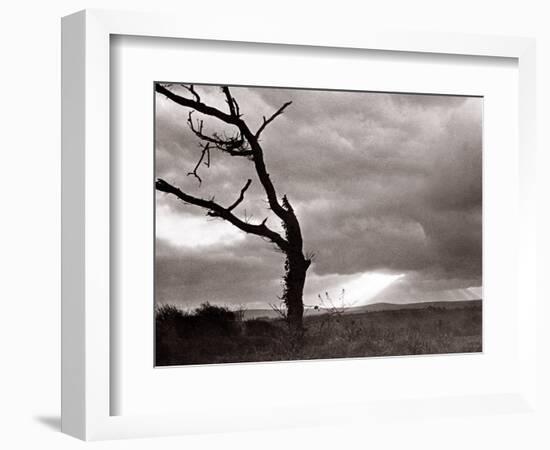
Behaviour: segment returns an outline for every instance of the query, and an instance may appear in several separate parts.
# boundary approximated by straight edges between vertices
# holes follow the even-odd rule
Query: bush
[[[217,306],[207,302],[202,304],[194,311],[194,315],[205,320],[209,321],[223,323],[221,322],[236,321],[236,314],[232,311],[225,307]]]
[[[185,315],[183,311],[176,307],[171,305],[163,305],[155,308],[155,330],[156,340],[155,344],[156,348],[156,364],[161,365],[174,363],[169,356],[173,354],[172,347],[180,345],[178,329]]]
[[[158,331],[173,329],[180,338],[186,338],[196,336],[230,336],[238,334],[239,328],[236,318],[236,314],[227,308],[213,305],[207,302],[202,304],[191,313],[181,311],[178,307],[164,305],[156,309],[156,325]]]
[[[162,322],[171,322],[179,320],[184,314],[182,310],[175,306],[171,305],[163,305],[155,307],[155,317],[157,323]]]

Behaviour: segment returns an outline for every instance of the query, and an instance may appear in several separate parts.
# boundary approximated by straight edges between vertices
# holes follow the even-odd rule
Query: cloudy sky
[[[346,305],[358,305],[382,301],[400,303],[481,298],[482,235],[482,99],[467,97],[235,87],[231,89],[251,130],[259,127],[263,116],[269,116],[289,99],[294,103],[261,134],[266,163],[279,195],[287,194],[302,225],[306,251],[316,253],[306,281],[305,304],[316,304],[317,294],[328,292],[335,299],[344,288]],[[190,308],[206,301],[218,304],[237,304],[255,308],[268,308],[282,292],[283,255],[259,237],[246,234],[219,219],[207,218],[203,209],[183,203],[171,195],[156,192],[156,301]],[[248,177],[254,181],[235,213],[258,223],[267,217],[270,228],[280,230],[279,223],[267,208],[265,197],[250,161],[213,151],[210,168],[201,167],[202,184],[188,174],[200,157],[199,141],[186,125],[189,110],[156,93],[156,175],[190,194],[215,200],[225,206],[234,202]],[[196,86],[203,101],[225,110],[224,98],[217,86]],[[205,132],[231,131],[224,124],[205,117]],[[184,89],[170,88],[185,96]]]

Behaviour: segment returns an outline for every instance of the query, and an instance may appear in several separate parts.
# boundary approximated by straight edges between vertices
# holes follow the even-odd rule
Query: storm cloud
[[[482,98],[434,95],[233,87],[232,91],[250,128],[255,129],[285,102],[292,101],[292,105],[263,131],[262,140],[267,168],[280,196],[286,194],[294,207],[302,226],[306,250],[316,254],[306,282],[306,304],[325,291],[337,292],[346,286],[356,287],[349,295],[360,303],[380,301],[404,302],[430,300],[458,300],[481,296],[482,268]],[[172,196],[156,192],[156,301],[192,307],[202,302],[266,307],[280,296],[283,255],[260,238],[246,234],[221,221],[207,218],[203,209],[183,203]],[[200,167],[201,184],[190,173],[200,157],[199,141],[186,125],[189,110],[157,93],[155,122],[156,134],[155,151],[156,175],[195,196],[215,199],[224,206],[233,203],[248,177],[254,181],[235,213],[255,223],[267,217],[270,228],[281,230],[277,219],[268,209],[265,197],[249,160],[212,152],[210,167]],[[203,101],[225,110],[224,97],[216,86],[196,86]],[[204,116],[206,132],[231,132],[225,124]],[[378,290],[359,290],[357,280],[376,280],[384,278]],[[171,89],[185,96],[185,90],[174,85]]]

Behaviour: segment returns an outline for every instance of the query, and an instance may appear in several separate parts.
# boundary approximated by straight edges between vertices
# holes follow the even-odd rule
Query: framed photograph
[[[228,29],[214,23],[208,29],[181,23],[168,15],[85,11],[63,18],[63,137],[62,430],[85,440],[402,419],[408,415],[432,418],[502,413],[536,414],[536,319],[534,205],[535,42],[523,38],[374,31],[326,36],[321,26],[285,32],[259,24]]]

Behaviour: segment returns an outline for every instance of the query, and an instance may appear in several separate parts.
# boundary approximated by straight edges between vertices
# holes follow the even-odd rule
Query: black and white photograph
[[[249,0],[157,1],[18,1],[2,5],[2,186],[3,195],[2,246],[2,420],[0,449],[86,450],[152,450],[339,450],[363,447],[374,450],[550,450],[550,374],[550,231],[550,32],[547,1],[420,1],[256,2]]]
[[[483,97],[472,96],[270,87],[211,85],[175,81],[154,83],[154,92],[155,286],[155,366],[167,366],[469,353],[482,352],[482,159]]]

